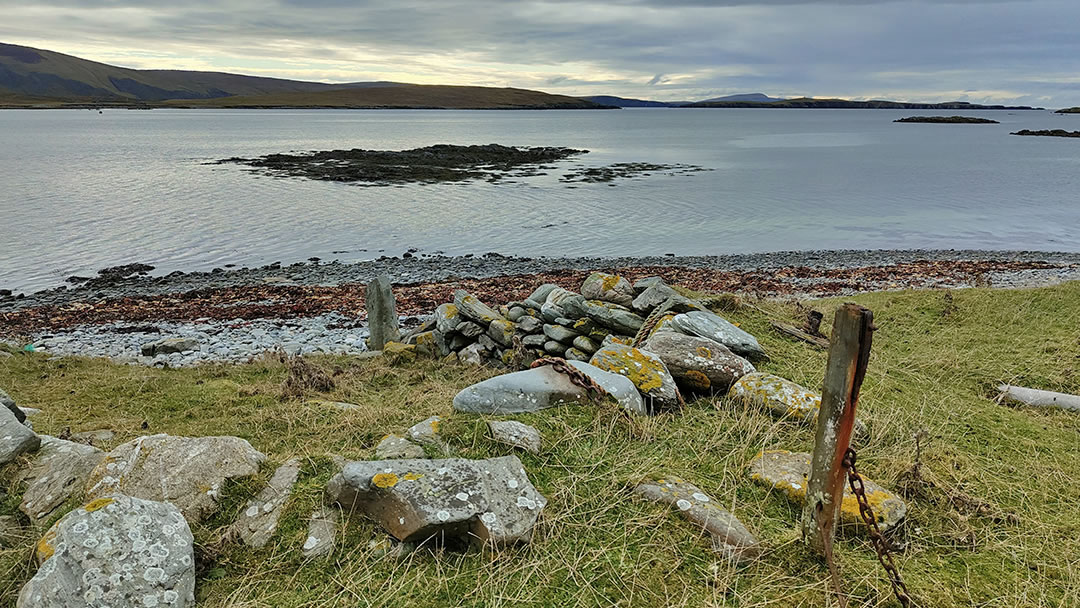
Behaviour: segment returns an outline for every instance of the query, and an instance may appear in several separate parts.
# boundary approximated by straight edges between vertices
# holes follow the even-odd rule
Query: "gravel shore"
[[[1080,254],[1016,251],[879,250],[790,252],[720,256],[613,258],[515,258],[492,254],[476,257],[418,257],[388,258],[352,264],[314,262],[216,271],[121,277],[114,272],[68,287],[0,299],[0,337],[28,344],[32,349],[59,355],[99,356],[154,366],[183,366],[214,362],[239,362],[277,348],[291,354],[364,352],[367,333],[364,317],[364,284],[380,274],[389,274],[395,286],[399,313],[412,324],[451,298],[454,290],[462,287],[492,305],[524,297],[542,282],[553,282],[575,290],[591,270],[617,271],[629,277],[662,275],[669,283],[706,291],[733,291],[762,296],[809,297],[895,289],[990,287],[1033,287],[1080,279]],[[200,345],[198,350],[143,358],[139,346],[164,338],[194,338]]]

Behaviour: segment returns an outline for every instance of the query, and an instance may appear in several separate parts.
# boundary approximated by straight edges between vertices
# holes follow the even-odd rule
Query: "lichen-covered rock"
[[[635,293],[639,294],[651,287],[658,285],[664,285],[666,284],[663,278],[658,276],[652,276],[640,279],[633,284],[633,286]]]
[[[464,290],[456,290],[454,297],[454,305],[462,316],[477,323],[482,327],[486,327],[490,325],[492,321],[499,320],[506,320],[503,316],[482,302],[477,298]]]
[[[486,334],[493,339],[497,344],[504,347],[508,347],[512,345],[513,340],[516,330],[515,324],[506,320],[495,320],[490,323]]]
[[[715,392],[726,393],[734,382],[755,369],[750,362],[734,354],[724,346],[708,339],[671,332],[661,332],[652,335],[646,342],[644,346],[647,351],[655,354],[661,359],[680,386],[695,392]]]
[[[450,459],[436,460],[364,461],[347,463],[339,477],[328,485],[329,496],[346,510],[367,514],[395,538],[403,542],[422,542],[430,540],[440,544],[492,544],[496,547],[529,542],[538,517],[547,501],[531,484],[519,459],[515,455],[483,460]]]
[[[193,538],[187,523],[175,505],[120,495],[112,495],[94,500],[66,515],[47,531],[37,545],[38,571],[22,589],[17,602],[18,608],[144,608],[154,606],[180,608],[194,605],[195,572]]]
[[[16,403],[14,399],[2,389],[0,389],[0,406],[6,407],[10,411],[13,416],[15,416],[19,423],[24,423],[26,419],[26,415],[24,411],[16,405]]]
[[[540,453],[542,440],[539,431],[535,428],[517,421],[489,421],[488,423],[493,439],[497,442],[519,448],[531,453],[536,454]]]
[[[590,364],[603,370],[622,375],[629,378],[646,399],[650,411],[658,411],[674,409],[679,406],[679,397],[674,379],[661,359],[654,354],[631,347],[618,344],[610,344],[597,351],[590,360]]]
[[[530,335],[541,331],[544,324],[542,320],[534,317],[523,317],[517,324],[520,331]]]
[[[407,430],[408,438],[412,441],[420,443],[441,446],[443,442],[439,434],[441,425],[443,420],[440,416],[432,416],[414,425]]]
[[[19,509],[32,520],[37,521],[48,517],[75,493],[85,490],[85,483],[91,472],[104,457],[104,452],[89,445],[81,444],[46,436],[41,436],[41,446],[34,461],[22,476],[27,485]]]
[[[265,488],[251,500],[230,529],[245,545],[256,548],[264,547],[276,531],[279,520],[300,471],[300,461],[294,457],[286,462],[276,470]]]
[[[548,284],[543,284],[534,290],[527,299],[540,304],[544,303],[552,292],[557,289],[561,289],[558,285],[547,283]]]
[[[253,448],[246,440],[228,436],[191,438],[160,434],[151,436],[143,436],[112,449],[92,472],[87,481],[87,495],[91,499],[117,493],[147,500],[164,501],[175,504],[190,522],[198,522],[215,511],[222,484],[228,479],[252,476],[258,473],[259,467],[265,456]]]
[[[445,334],[436,330],[416,334],[409,340],[414,347],[417,354],[430,357],[444,357],[450,354],[451,350],[450,344],[447,343]]]
[[[543,327],[544,334],[551,339],[566,344],[571,344],[575,338],[579,336],[579,334],[560,325],[550,324],[545,324]]]
[[[483,358],[488,352],[480,343],[474,343],[460,350],[458,356],[459,362],[468,365],[480,366],[483,362]]]
[[[586,317],[596,323],[620,334],[633,335],[640,329],[644,322],[644,318],[631,311],[627,308],[613,303],[596,300],[587,300],[581,296],[567,298],[562,304],[564,311],[573,318],[581,318]]]
[[[591,355],[574,347],[566,349],[563,355],[564,359],[583,362],[587,362],[591,359]]]
[[[568,348],[566,344],[553,340],[549,340],[544,343],[544,351],[549,354],[560,357],[564,355]]]
[[[693,311],[677,315],[671,322],[672,328],[687,335],[698,336],[710,339],[726,346],[734,353],[748,358],[752,361],[769,360],[767,355],[754,336],[746,332],[720,316],[706,311]]]
[[[445,303],[438,306],[435,310],[433,314],[436,329],[445,335],[448,335],[455,331],[463,321],[457,307],[451,303]]]
[[[790,500],[805,505],[807,493],[807,482],[810,470],[811,453],[794,453],[786,451],[765,451],[750,463],[750,477],[759,483],[782,491]],[[878,526],[883,532],[895,526],[905,517],[907,509],[906,503],[900,498],[864,476],[865,494],[874,512]],[[863,526],[857,500],[845,483],[845,492],[841,507],[841,523]]]
[[[527,309],[521,306],[514,306],[510,307],[506,316],[508,320],[515,323],[519,321],[527,315]]]
[[[385,343],[400,341],[399,318],[396,311],[396,300],[392,290],[390,276],[383,274],[370,281],[366,286],[365,297],[365,304],[367,311],[367,321],[369,329],[368,347],[372,350],[383,350]]]
[[[598,344],[604,340],[607,336],[611,335],[611,330],[604,327],[600,326],[588,318],[582,318],[574,321],[569,327],[574,332],[589,339]]]
[[[339,511],[331,506],[323,506],[312,514],[309,519],[308,533],[302,546],[302,554],[305,558],[310,559],[326,556],[333,552],[338,528],[339,517]]]
[[[682,516],[708,533],[711,537],[713,549],[726,558],[741,561],[751,560],[761,555],[762,547],[758,540],[739,519],[725,509],[698,487],[675,476],[665,476],[657,479],[644,481],[635,488],[634,494],[651,501],[674,506]]]
[[[578,336],[573,339],[573,346],[579,350],[591,356],[594,353],[600,348],[598,343],[587,336]]]
[[[648,410],[640,393],[630,379],[622,375],[603,370],[586,362],[573,360],[568,360],[569,364],[585,374],[608,393],[621,407],[627,411],[638,414],[649,414]]]
[[[680,294],[670,287],[663,284],[658,284],[647,289],[638,295],[631,304],[632,308],[644,314],[648,314],[655,308],[666,303],[667,309],[677,313],[682,313],[697,310],[706,310],[702,304]]]
[[[34,432],[28,428],[6,407],[1,407],[0,412],[0,466],[15,460],[19,455],[36,450],[40,444],[40,440]]]
[[[485,328],[474,322],[470,321],[466,321],[459,324],[457,328],[457,333],[467,338],[478,338],[481,334],[485,333]]]
[[[584,389],[574,384],[564,375],[546,366],[493,377],[459,391],[452,404],[455,410],[465,412],[491,414],[506,414],[537,411],[546,408],[575,403],[587,403],[589,398]]]
[[[390,434],[384,437],[375,448],[376,458],[381,459],[416,459],[425,457],[425,453],[422,447],[401,436]]]
[[[635,293],[632,285],[626,279],[616,275],[599,272],[594,272],[587,277],[581,288],[581,295],[590,300],[599,300],[629,307],[633,301]]]
[[[756,406],[766,408],[776,416],[794,419],[810,426],[814,426],[820,408],[821,398],[820,394],[781,377],[766,373],[754,372],[743,376],[734,383],[728,393],[728,397],[741,400]],[[863,441],[868,435],[868,429],[861,419],[856,419],[854,423],[854,441]]]

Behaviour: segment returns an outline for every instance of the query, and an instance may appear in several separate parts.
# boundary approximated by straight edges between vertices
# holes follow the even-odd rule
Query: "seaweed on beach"
[[[210,164],[242,164],[273,177],[294,177],[377,186],[417,183],[457,182],[478,179],[498,180],[505,176],[517,176],[534,174],[546,164],[589,152],[584,150],[561,147],[514,147],[495,144],[463,146],[440,144],[427,147],[398,151],[360,149],[320,151],[290,154],[271,154],[254,158],[229,157]]]

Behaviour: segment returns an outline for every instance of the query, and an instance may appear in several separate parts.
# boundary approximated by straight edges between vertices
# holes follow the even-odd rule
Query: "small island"
[[[1080,107],[1072,107],[1070,108],[1066,108],[1058,110],[1054,113],[1061,114],[1080,114]]]
[[[999,124],[999,121],[977,117],[957,116],[913,116],[895,120],[892,122],[899,123],[921,123],[944,124]]]
[[[1075,138],[1080,138],[1080,131],[1066,131],[1062,129],[1046,130],[1031,130],[1026,129],[1011,133],[1011,135],[1030,136],[1056,137]]]

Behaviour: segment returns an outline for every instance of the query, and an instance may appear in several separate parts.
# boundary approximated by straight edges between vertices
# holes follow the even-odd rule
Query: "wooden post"
[[[864,378],[871,348],[873,325],[873,312],[854,303],[847,303],[836,312],[832,333],[821,404],[817,419],[816,439],[808,482],[807,499],[802,521],[803,538],[817,551],[829,557],[844,492],[845,472],[842,462],[852,436],[860,387]]]

